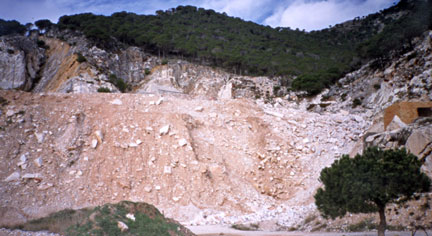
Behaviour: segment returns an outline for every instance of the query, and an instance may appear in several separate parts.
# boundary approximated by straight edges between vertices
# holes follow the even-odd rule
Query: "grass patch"
[[[101,87],[97,89],[97,92],[102,93],[111,93],[111,90],[108,88],[105,87]]]
[[[177,222],[171,219],[165,218],[154,206],[144,203],[138,203],[123,201],[116,204],[108,204],[93,208],[86,208],[78,210],[73,210],[69,209],[54,213],[46,217],[34,220],[11,228],[16,229],[20,229],[28,231],[48,231],[70,236],[97,235],[111,236],[122,235],[137,235],[160,236],[172,236],[179,235],[186,236],[193,235],[189,230],[182,226]],[[119,221],[124,223],[129,227],[127,231],[121,232],[118,226]],[[135,221],[127,217],[126,214],[134,214]]]

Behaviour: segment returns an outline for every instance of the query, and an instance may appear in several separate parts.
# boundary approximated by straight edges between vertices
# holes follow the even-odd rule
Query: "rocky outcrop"
[[[395,59],[384,68],[375,68],[371,63],[364,66],[360,69],[348,74],[340,80],[337,85],[322,93],[322,100],[316,102],[316,104],[325,100],[335,101],[338,106],[330,106],[325,110],[334,112],[340,109],[343,109],[358,113],[369,112],[375,116],[382,112],[382,110],[400,101],[432,101],[432,69],[432,31],[424,32],[424,35],[414,40],[414,49]]]
[[[137,93],[153,93],[184,94],[192,96],[204,97],[212,99],[252,98],[253,99],[273,96],[273,87],[279,84],[278,79],[272,79],[268,77],[259,77],[241,76],[232,74],[219,69],[194,64],[180,60],[172,60],[166,65],[158,66],[152,69],[151,74],[139,85],[135,91]]]
[[[278,79],[271,79],[267,77],[252,77],[235,75],[224,71],[206,66],[198,65],[181,60],[171,59],[163,63],[161,59],[144,52],[140,47],[126,47],[120,43],[114,41],[115,47],[111,50],[105,50],[97,47],[91,43],[83,36],[75,32],[65,31],[59,32],[54,30],[48,32],[43,36],[36,36],[32,39],[25,37],[4,37],[4,41],[10,42],[4,48],[14,48],[14,54],[8,54],[7,50],[2,50],[2,59],[5,69],[2,76],[2,88],[7,89],[24,89],[39,92],[88,93],[94,93],[103,88],[111,92],[121,92],[116,80],[121,80],[129,92],[138,93],[152,93],[197,96],[213,99],[223,98],[268,98],[273,96],[273,88],[278,85]],[[35,40],[43,41],[46,45],[46,49],[20,48],[10,46],[11,43],[28,45],[27,41],[35,44]],[[77,55],[83,55],[84,60],[79,63]]]
[[[27,91],[31,90],[34,84],[38,79],[41,67],[45,61],[44,48],[38,47],[37,43],[37,39],[33,37],[17,36],[7,37],[0,37],[0,89],[18,89]]]

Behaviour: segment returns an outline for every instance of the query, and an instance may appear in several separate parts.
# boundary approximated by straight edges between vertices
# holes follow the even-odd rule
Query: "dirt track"
[[[306,232],[280,232],[258,231],[241,231],[230,228],[226,226],[212,225],[205,226],[190,226],[188,227],[191,231],[200,236],[217,236],[221,235],[228,236],[344,236],[377,236],[377,231],[367,232],[349,232],[351,233],[343,232],[316,232],[312,233]],[[399,232],[389,231],[385,233],[388,236],[411,236],[411,232]],[[427,235],[422,231],[420,231],[415,234],[415,236],[423,236]],[[428,231],[428,235],[432,235],[432,231]]]

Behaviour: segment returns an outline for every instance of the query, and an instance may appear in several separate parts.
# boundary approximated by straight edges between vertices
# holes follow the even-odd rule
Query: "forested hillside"
[[[132,13],[120,12],[105,16],[88,13],[61,17],[58,23],[51,25],[49,21],[39,21],[35,24],[40,28],[48,29],[52,27],[81,31],[99,46],[108,49],[115,45],[113,38],[125,44],[142,47],[150,52],[163,57],[176,56],[198,63],[221,67],[236,74],[278,76],[284,78],[282,85],[287,87],[293,78],[297,77],[292,84],[292,88],[314,94],[333,83],[345,73],[357,68],[366,62],[377,58],[378,66],[385,63],[391,53],[400,53],[410,48],[411,39],[421,34],[431,26],[431,0],[414,1],[410,0],[402,0],[397,5],[377,13],[340,24],[324,30],[308,32],[286,28],[272,28],[204,9],[191,6],[181,6],[165,11],[157,11],[155,15],[139,15]]]

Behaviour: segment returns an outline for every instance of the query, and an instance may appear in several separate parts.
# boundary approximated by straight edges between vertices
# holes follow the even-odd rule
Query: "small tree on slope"
[[[428,192],[430,187],[431,182],[428,176],[421,172],[421,168],[422,162],[414,155],[407,153],[405,149],[395,150],[381,150],[375,147],[371,147],[364,151],[363,155],[357,155],[352,159],[346,154],[340,159],[335,161],[331,167],[324,168],[321,172],[320,177],[320,181],[324,184],[324,188],[319,188],[314,197],[318,209],[324,217],[332,217],[330,218],[343,217],[347,212],[356,213],[367,213],[378,212],[380,217],[380,222],[378,228],[378,236],[384,236],[386,227],[385,208],[388,203],[400,203],[409,200],[415,193]]]

